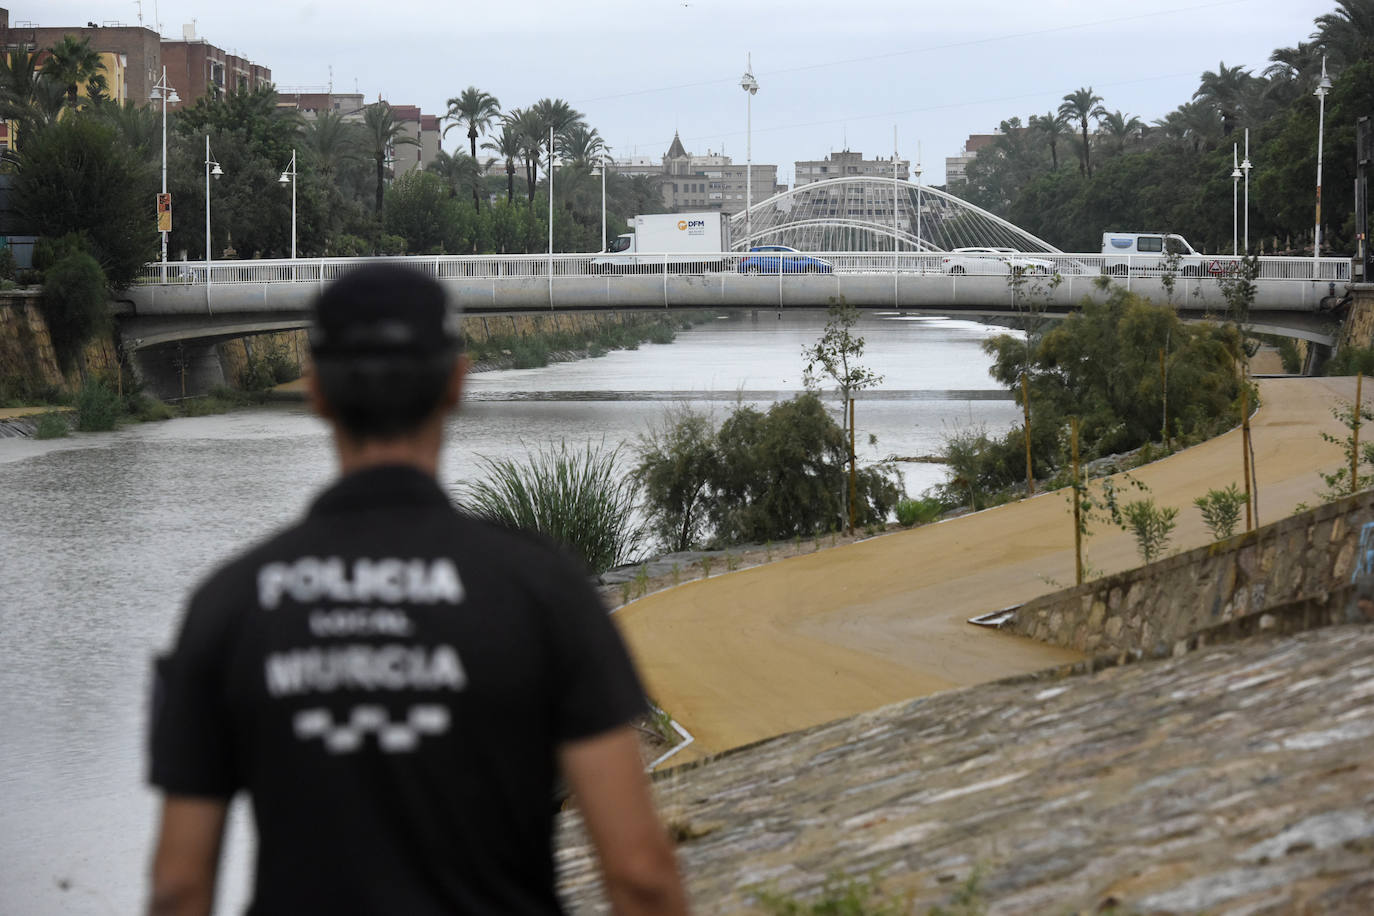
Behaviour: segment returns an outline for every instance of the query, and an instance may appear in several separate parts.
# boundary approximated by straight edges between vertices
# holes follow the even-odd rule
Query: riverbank
[[[966,618],[1022,603],[1074,581],[1073,528],[1065,494],[1058,491],[942,522],[685,584],[635,600],[616,614],[653,696],[698,739],[682,756],[689,760],[901,700],[1078,660],[1081,654],[969,626]],[[1354,393],[1354,379],[1260,380],[1262,406],[1251,423],[1263,522],[1287,515],[1300,503],[1313,501],[1320,484],[1317,471],[1340,465],[1340,449],[1321,442],[1320,433],[1341,433],[1329,407]],[[1179,550],[1206,544],[1211,538],[1191,501],[1211,488],[1223,488],[1241,477],[1238,430],[1131,472],[1149,487],[1159,506],[1182,506],[1173,543]],[[1115,529],[1094,531],[1085,548],[1092,567],[1108,574],[1139,565],[1131,535]]]

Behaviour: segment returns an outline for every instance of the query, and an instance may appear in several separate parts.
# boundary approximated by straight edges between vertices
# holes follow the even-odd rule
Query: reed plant
[[[571,551],[596,575],[634,559],[644,539],[644,529],[635,521],[634,510],[637,488],[633,478],[620,470],[620,449],[588,444],[579,451],[562,442],[538,448],[523,460],[479,458],[485,472],[484,478],[465,487],[459,498],[462,504],[476,515],[507,527],[539,533]]]

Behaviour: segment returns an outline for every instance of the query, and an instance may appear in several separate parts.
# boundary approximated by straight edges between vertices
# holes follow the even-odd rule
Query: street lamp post
[[[603,253],[607,248],[607,221],[606,198],[606,174],[608,170],[608,160],[604,150],[601,155],[601,160],[599,169],[601,176],[601,204]]]
[[[279,179],[279,183],[284,184],[290,183],[292,192],[291,243],[290,257],[294,261],[297,255],[297,218],[296,203],[297,161],[296,152],[293,147],[290,163],[287,169],[283,171]]]
[[[1316,203],[1314,233],[1314,249],[1313,278],[1317,278],[1319,266],[1321,239],[1322,170],[1324,122],[1324,105],[1325,97],[1332,87],[1332,83],[1326,71],[1326,57],[1323,56],[1321,77],[1317,88],[1313,94],[1319,98],[1319,123],[1316,180]]]
[[[759,85],[752,72],[752,59],[750,53],[747,57],[747,69],[741,80],[741,88],[746,92],[747,98],[746,183],[746,238],[748,243],[752,244],[752,222],[751,218],[752,196],[751,181],[752,159],[752,97],[757,93]]]
[[[154,85],[150,94],[151,101],[161,101],[162,119],[161,200],[166,199],[167,193],[167,106],[169,102],[175,104],[181,101],[175,90],[167,82],[166,66],[163,66],[161,80]],[[168,238],[169,230],[161,229],[161,221],[159,217],[159,229],[161,236],[161,261],[162,281],[166,281]]]
[[[917,188],[916,193],[916,209],[915,230],[917,249],[918,254],[923,250],[922,241],[921,213],[922,209],[921,177],[923,170],[921,163],[921,144],[918,140],[918,156],[914,168]]]
[[[210,138],[207,133],[205,140],[205,243],[206,285],[210,283],[210,273],[212,257],[211,232],[210,186],[212,177],[217,179],[224,173],[218,162],[212,159],[210,147]]]
[[[1249,173],[1252,167],[1248,154],[1248,139],[1249,129],[1246,127],[1244,140],[1245,150],[1244,157],[1240,165],[1244,179],[1244,208],[1243,231],[1243,246],[1249,255],[1250,251],[1248,243],[1248,228],[1249,214],[1248,199]]]
[[[548,285],[550,309],[553,307],[553,229],[555,150],[555,138],[554,129],[550,125],[548,145],[549,152],[548,173]]]
[[[1237,154],[1238,150],[1237,145],[1233,143],[1233,170],[1231,174],[1233,181],[1233,256],[1238,256],[1238,231],[1239,181],[1242,175],[1238,165]]]

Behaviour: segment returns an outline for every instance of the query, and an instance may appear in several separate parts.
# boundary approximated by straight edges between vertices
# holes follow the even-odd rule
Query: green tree
[[[67,96],[67,107],[74,109],[78,106],[79,84],[88,82],[105,68],[99,53],[90,47],[89,40],[68,34],[49,49],[49,56],[43,66],[43,70],[62,86]]]
[[[1078,120],[1081,132],[1080,163],[1081,170],[1088,178],[1092,178],[1092,170],[1090,150],[1089,119],[1095,117],[1095,112],[1099,110],[1102,97],[1094,94],[1090,85],[1065,95],[1057,112],[1067,120]]]
[[[113,288],[126,287],[155,250],[157,234],[151,207],[155,186],[152,171],[121,142],[112,128],[85,113],[75,113],[28,137],[19,151],[15,203],[19,216],[43,236],[54,239],[70,235],[80,236],[89,254],[97,261]]]
[[[419,141],[404,134],[404,126],[396,121],[390,105],[385,102],[378,102],[365,107],[363,124],[367,150],[375,165],[375,195],[376,213],[380,219],[383,209],[387,166],[396,145],[419,146]]]
[[[1051,156],[1051,166],[1053,170],[1058,171],[1057,146],[1071,130],[1065,117],[1062,113],[1049,112],[1040,116],[1032,115],[1029,122],[1031,129],[1047,143]]]
[[[710,417],[687,407],[668,410],[657,427],[640,437],[637,446],[638,463],[635,474],[643,491],[645,508],[650,520],[650,527],[663,546],[670,551],[685,551],[700,545],[708,531],[708,511],[712,494],[712,481],[719,476],[719,459],[715,434]]]
[[[67,371],[77,366],[84,346],[109,324],[107,305],[108,295],[105,276],[96,260],[79,248],[79,242],[68,244],[66,253],[44,271],[42,308],[59,364]]]
[[[853,331],[859,320],[858,311],[841,298],[832,300],[827,313],[827,322],[820,338],[801,353],[805,362],[803,377],[807,389],[816,388],[823,378],[828,378],[836,384],[843,419],[841,429],[846,441],[852,441],[852,432],[849,427],[850,401],[857,392],[882,384],[882,376],[860,364],[866,343],[862,336]],[[856,457],[846,444],[847,461],[851,483],[856,482]],[[840,504],[846,508],[844,515],[848,519],[848,486],[842,490]]]
[[[1245,87],[1253,79],[1243,65],[1228,67],[1221,61],[1216,71],[1205,71],[1202,75],[1199,87],[1193,94],[1193,99],[1202,101],[1216,111],[1221,120],[1223,136],[1230,136],[1241,113],[1240,107]]]
[[[522,156],[522,147],[519,136],[512,124],[503,120],[500,133],[494,142],[490,141],[483,144],[482,148],[496,153],[504,163],[507,176],[507,203],[513,203],[514,197],[514,177],[516,173],[516,160]]]
[[[455,126],[467,126],[466,134],[470,142],[470,156],[473,161],[477,161],[477,138],[487,131],[500,114],[500,105],[497,98],[473,86],[469,86],[459,97],[447,99],[448,110],[444,118],[452,122],[444,130],[444,135]],[[474,210],[479,208],[478,180],[473,180],[472,187]]]
[[[407,251],[417,254],[452,252],[456,243],[460,244],[464,233],[455,201],[438,176],[430,172],[413,171],[402,175],[395,180],[387,191],[383,224],[385,232],[405,238]]]

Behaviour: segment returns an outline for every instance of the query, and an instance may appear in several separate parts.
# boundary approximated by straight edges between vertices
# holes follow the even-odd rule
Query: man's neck
[[[413,435],[394,439],[354,439],[335,430],[335,441],[341,475],[345,476],[359,471],[382,466],[403,466],[412,467],[432,477],[436,477],[440,440],[440,428],[433,429],[425,428]]]

